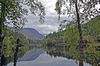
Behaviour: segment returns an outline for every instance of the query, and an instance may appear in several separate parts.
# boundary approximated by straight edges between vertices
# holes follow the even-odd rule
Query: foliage
[[[48,54],[51,56],[58,57],[64,57],[68,59],[72,59],[78,61],[79,61],[80,54],[79,50],[75,48],[75,47],[74,45],[72,50],[70,50],[66,47],[59,47],[55,46],[51,47],[49,46],[45,46],[44,49],[47,53]],[[96,66],[99,65],[100,61],[100,54],[99,56],[100,52],[100,51],[95,50],[94,47],[90,47],[91,46],[87,47],[88,49],[86,49],[85,53],[84,51],[84,59],[83,57],[84,62],[91,64],[92,66]],[[89,48],[93,51],[91,53],[89,50]]]
[[[7,57],[12,57],[15,51],[16,45],[17,45],[16,42],[16,36],[19,36],[20,41],[19,46],[19,50],[24,50],[24,52],[28,50],[29,46],[29,44],[30,42],[28,41],[32,41],[28,39],[27,40],[25,36],[19,33],[20,34],[16,34],[16,32],[11,31],[13,30],[8,29],[5,35],[3,42],[2,51],[4,56]],[[33,42],[31,42],[31,43],[32,43]],[[26,50],[26,48],[27,48],[27,49]]]
[[[27,44],[26,45],[30,42],[25,38],[22,38],[24,37],[20,34],[15,31],[16,32],[12,32],[12,34],[10,34],[8,33],[7,35],[8,30],[7,32],[7,28],[8,24],[10,24],[14,26],[17,30],[20,28],[22,28],[25,24],[25,22],[27,22],[26,18],[23,16],[27,15],[28,11],[26,8],[23,8],[23,5],[26,5],[32,8],[30,8],[31,12],[35,15],[36,13],[39,17],[40,15],[40,21],[43,22],[44,22],[44,18],[45,14],[44,8],[41,3],[41,2],[36,1],[38,0],[0,0],[0,58],[1,58],[0,60],[0,66],[1,64],[2,59],[1,56],[2,58],[3,54],[7,57],[9,57],[11,53],[12,54],[13,54],[17,43],[17,39],[18,37],[21,41],[20,42],[20,46],[26,47],[28,47],[23,45]],[[6,24],[7,26],[5,26]],[[21,35],[21,37],[19,36]]]
[[[0,7],[1,5],[0,10],[0,15],[3,23],[8,25],[8,24],[12,23],[13,25],[17,27],[20,27],[26,24],[24,23],[27,21],[24,17],[24,15],[27,15],[28,11],[26,8],[23,8],[23,5],[25,5],[29,6],[31,11],[34,15],[37,14],[40,16],[40,21],[43,21],[44,19],[44,17],[45,13],[44,8],[41,3],[41,2],[36,1],[38,0],[6,0],[8,1],[4,0],[0,0]]]
[[[90,19],[99,15],[100,13],[100,9],[99,11],[100,7],[97,8],[96,6],[100,3],[99,2],[98,0],[57,0],[56,4],[56,8],[55,9],[59,15],[64,14],[62,15],[66,15],[72,18],[73,18],[74,21],[78,20],[77,19],[77,12],[74,10],[76,10],[76,6],[75,6],[77,3],[78,13],[80,17],[79,19],[81,23],[85,23],[89,21]],[[67,21],[66,20],[66,22],[67,22]]]
[[[74,22],[72,22],[66,25],[66,29],[62,31],[56,32],[56,33],[54,32],[53,34],[49,34],[44,40],[44,46],[45,46],[44,48],[47,52],[48,53],[52,56],[53,55],[54,57],[59,56],[65,57],[77,60],[79,60],[81,50],[80,52],[80,50],[79,45],[80,47],[79,42],[79,38],[77,24]],[[100,44],[100,40],[99,42],[100,36],[99,38],[100,34],[100,30],[99,32],[100,24],[100,17],[98,16],[94,18],[89,21],[88,23],[82,24],[82,28],[83,34],[82,33],[83,39],[83,54],[84,58],[83,60],[88,63],[92,64],[94,66],[99,65],[100,55],[99,56],[100,50],[99,52],[100,48],[99,50],[100,46],[99,48]]]
[[[51,34],[47,35],[44,41],[45,41],[46,44],[53,44],[54,43],[55,44],[64,43],[68,45],[78,46],[79,36],[77,25],[78,24],[72,22],[66,25],[66,29],[64,31],[60,31],[56,33],[55,31],[53,34]],[[82,24],[82,29],[83,35],[82,33],[84,43],[89,43],[94,42],[92,43],[99,42],[97,40],[99,39],[100,33],[99,29],[100,27],[100,20],[99,22],[100,17],[98,16],[94,18],[90,21],[88,23]],[[52,43],[49,43],[50,42]]]

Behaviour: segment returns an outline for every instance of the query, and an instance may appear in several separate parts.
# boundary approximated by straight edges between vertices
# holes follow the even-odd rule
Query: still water
[[[50,56],[50,55],[46,53],[47,52],[40,49],[36,50],[36,52],[33,48],[33,50],[27,51],[22,58],[19,58],[16,66],[78,66],[79,65],[78,62],[74,61],[76,60],[69,59],[62,57],[58,57]],[[84,63],[84,66],[92,66],[90,64],[86,63]],[[13,63],[9,63],[9,64],[6,65],[8,66],[13,66]],[[35,51],[35,52],[34,53],[34,51]]]

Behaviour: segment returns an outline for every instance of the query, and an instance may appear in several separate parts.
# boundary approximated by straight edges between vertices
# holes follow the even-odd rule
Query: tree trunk
[[[1,61],[2,53],[1,48],[2,50],[2,42],[3,44],[2,37],[2,27],[1,18],[0,20],[0,66],[2,66]]]
[[[1,51],[2,47],[3,41],[4,38],[2,30],[4,29],[4,24],[5,18],[4,13],[5,15],[5,5],[3,4],[1,4],[1,11],[0,24],[0,65],[2,66],[2,49]]]
[[[99,0],[99,4],[100,4],[100,0]]]
[[[82,32],[81,28],[80,19],[78,11],[77,3],[75,3],[75,5],[77,16],[77,20],[79,33],[79,38],[80,36],[79,42],[79,44],[82,48],[82,43],[83,45],[82,40]]]
[[[79,66],[83,66],[83,44],[82,37],[82,33],[80,21],[79,13],[78,10],[79,12],[78,8],[77,3],[76,1],[75,5],[77,17],[78,28],[79,32],[79,39],[80,37],[79,41],[79,45],[80,49],[79,47],[80,52],[79,65]]]
[[[3,28],[3,24],[0,18],[0,65],[2,66],[2,49],[3,41],[4,37],[2,32]]]
[[[81,47],[80,51],[80,55],[79,62],[79,66],[84,66],[83,63],[83,49]]]
[[[14,55],[14,66],[16,66],[17,61],[18,57],[18,53],[19,47],[19,41],[20,41],[18,37],[17,42],[17,44]]]

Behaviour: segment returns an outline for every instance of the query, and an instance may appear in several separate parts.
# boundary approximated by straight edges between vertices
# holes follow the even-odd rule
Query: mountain
[[[40,40],[44,39],[45,36],[41,34],[36,30],[33,28],[23,28],[18,32],[24,35],[27,39],[36,40]],[[11,29],[11,30],[15,31],[15,28],[14,28],[7,26],[7,29]]]
[[[32,28],[24,28],[19,32],[22,33],[27,39],[36,40],[40,40],[44,39],[44,35],[41,34],[36,30]]]

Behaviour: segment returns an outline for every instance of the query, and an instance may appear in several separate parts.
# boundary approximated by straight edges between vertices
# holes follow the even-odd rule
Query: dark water
[[[24,56],[18,59],[17,64],[16,66],[78,66],[79,65],[78,62],[79,64],[78,60],[77,63],[75,60],[64,58],[66,57],[61,57],[55,56],[57,57],[51,56],[50,55],[46,53],[47,52],[41,49],[36,49],[38,50],[33,49],[28,51],[24,54]],[[86,63],[84,63],[84,66],[92,66],[90,64]],[[13,66],[13,65],[12,61],[11,63],[7,64],[7,66]]]

